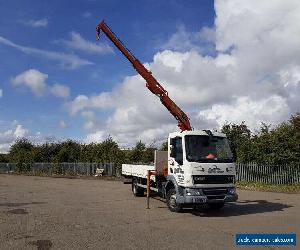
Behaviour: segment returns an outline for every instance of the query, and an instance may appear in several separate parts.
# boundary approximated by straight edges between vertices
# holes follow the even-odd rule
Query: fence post
[[[277,184],[281,184],[280,174],[282,169],[282,165],[278,165],[278,169],[277,178]]]
[[[300,173],[300,164],[296,165],[297,166],[296,170],[297,169],[296,171],[297,183],[300,183],[300,175],[299,177]]]
[[[292,177],[292,173],[291,168],[289,168],[288,179],[288,184],[293,184]],[[287,170],[287,164],[285,165],[286,167]]]
[[[239,163],[239,165],[241,169],[238,171],[240,172],[240,176],[239,181],[245,180],[245,170],[246,164]]]

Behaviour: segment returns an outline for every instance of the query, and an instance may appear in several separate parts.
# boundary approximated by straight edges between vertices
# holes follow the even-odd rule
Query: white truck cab
[[[170,210],[174,212],[179,212],[184,206],[200,204],[207,204],[213,208],[222,208],[226,202],[233,202],[237,200],[238,196],[235,189],[235,179],[236,171],[232,153],[230,149],[228,140],[224,134],[207,130],[190,131],[176,132],[169,134],[168,143],[168,151],[164,152],[156,152],[154,166],[140,165],[122,165],[122,175],[132,178],[132,189],[135,196],[143,196],[146,186],[147,170],[156,171],[156,176],[153,177],[151,183],[151,190],[156,191],[164,197]]]
[[[223,206],[225,202],[236,201],[238,197],[235,190],[235,179],[236,171],[232,153],[230,149],[229,142],[224,134],[207,130],[187,131],[171,133],[168,140],[168,173],[166,187],[166,198],[170,209],[175,211],[181,208],[181,204],[208,203],[212,207],[217,208]]]

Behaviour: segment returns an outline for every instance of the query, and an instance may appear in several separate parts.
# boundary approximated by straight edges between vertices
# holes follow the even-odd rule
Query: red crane
[[[192,130],[189,120],[188,116],[176,105],[168,95],[168,93],[152,75],[152,73],[146,69],[143,65],[125,46],[117,37],[107,25],[103,20],[96,26],[97,38],[98,41],[100,36],[100,31],[106,34],[106,35],[113,43],[131,63],[136,71],[146,80],[146,87],[154,94],[159,97],[161,102],[169,111],[176,119],[178,122],[178,127],[183,131],[188,130]]]

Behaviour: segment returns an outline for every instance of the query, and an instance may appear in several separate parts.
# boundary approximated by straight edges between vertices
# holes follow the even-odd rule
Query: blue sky
[[[124,146],[128,146],[141,139],[150,143],[164,140],[168,132],[176,131],[176,123],[146,88],[126,59],[117,51],[106,37],[102,36],[100,42],[95,42],[95,27],[103,19],[141,62],[147,63],[151,70],[170,92],[174,99],[190,116],[195,128],[216,128],[227,122],[237,122],[246,121],[253,129],[262,121],[274,124],[281,122],[296,111],[299,103],[293,93],[298,92],[298,53],[297,38],[292,37],[295,14],[299,6],[296,1],[291,1],[290,6],[278,3],[271,5],[243,1],[237,4],[235,0],[217,1],[160,1],[156,0],[140,1],[98,1],[88,0],[66,1],[15,1],[0,0],[0,54],[2,63],[0,69],[0,151],[5,152],[14,140],[22,135],[40,143],[50,138],[62,139],[70,138],[88,142],[101,140],[110,135]],[[275,35],[278,27],[285,36]],[[250,116],[246,116],[247,110],[253,110]],[[126,143],[126,138],[130,138],[130,143]],[[258,61],[264,65],[257,66]],[[283,63],[275,64],[276,60]]]
[[[112,53],[98,54],[70,49],[57,41],[64,40],[70,40],[70,32],[77,32],[83,39],[95,44],[95,26],[103,19],[142,62],[151,61],[153,56],[181,24],[191,31],[198,31],[203,26],[212,26],[214,21],[214,13],[213,2],[209,1],[92,1],[85,0],[67,1],[23,1],[0,1],[0,36],[16,44],[45,51],[73,54],[94,64],[86,65],[73,69],[62,68],[59,61],[53,61],[42,55],[28,54],[5,44],[0,44],[0,53],[2,60],[2,65],[0,69],[0,86],[3,92],[3,96],[0,100],[0,130],[4,131],[10,128],[14,120],[21,124],[33,133],[38,132],[59,137],[84,138],[85,132],[82,127],[82,121],[75,116],[69,116],[63,105],[66,100],[48,95],[41,97],[34,96],[28,88],[16,88],[12,86],[11,79],[23,72],[30,69],[35,69],[48,75],[47,83],[65,83],[70,89],[70,100],[80,94],[90,94],[110,90],[126,76],[135,74],[131,66],[114,47]],[[67,129],[61,129],[58,124],[62,119],[67,125]],[[101,42],[113,47],[106,37],[102,37]],[[41,21],[41,25],[33,26],[36,21]],[[43,25],[43,19],[47,24]]]

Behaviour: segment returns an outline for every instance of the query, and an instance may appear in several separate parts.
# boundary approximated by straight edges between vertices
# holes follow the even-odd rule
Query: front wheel
[[[176,200],[176,192],[175,188],[170,189],[167,193],[167,197],[166,198],[167,205],[170,211],[174,212],[178,212],[177,213],[181,211],[182,209],[182,204],[177,203]]]

